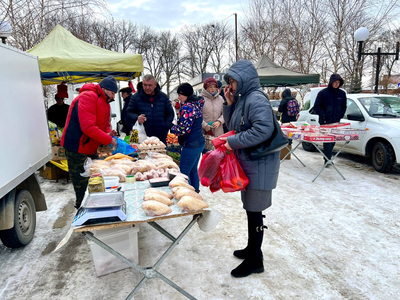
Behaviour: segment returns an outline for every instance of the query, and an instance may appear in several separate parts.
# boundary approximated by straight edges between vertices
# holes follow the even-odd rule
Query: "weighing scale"
[[[72,223],[72,226],[77,226],[93,224],[104,223],[123,221],[127,219],[126,212],[126,203],[124,199],[124,191],[118,191],[116,192],[109,192],[93,193],[88,195],[85,200],[83,204],[79,209]]]

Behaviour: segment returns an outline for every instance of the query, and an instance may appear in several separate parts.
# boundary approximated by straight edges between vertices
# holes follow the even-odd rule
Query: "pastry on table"
[[[157,201],[166,205],[172,205],[175,203],[169,199],[169,198],[158,193],[145,193],[144,197],[143,198],[144,201],[148,201],[152,200]]]
[[[209,207],[207,203],[205,201],[197,199],[197,198],[189,196],[183,196],[179,201],[177,204],[182,210],[184,212],[192,212],[202,210]]]
[[[142,207],[145,212],[147,216],[159,216],[167,214],[171,212],[172,211],[170,207],[168,205],[161,203],[157,201],[152,200],[148,200],[143,202]]]
[[[203,198],[196,192],[191,189],[189,189],[185,187],[176,187],[176,192],[174,192],[174,195],[177,200],[179,200],[184,196],[190,196],[196,198],[200,200],[203,200]]]
[[[145,190],[145,194],[148,193],[158,193],[164,196],[170,198],[168,199],[173,199],[174,196],[171,194],[167,192],[160,190],[156,188],[148,188]]]

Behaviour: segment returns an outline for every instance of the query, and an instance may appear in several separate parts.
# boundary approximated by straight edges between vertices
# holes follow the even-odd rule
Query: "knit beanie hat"
[[[177,93],[188,97],[193,95],[194,92],[192,86],[188,83],[184,83],[180,85],[177,90]]]
[[[210,77],[206,79],[203,84],[204,89],[206,89],[211,85],[216,85],[214,86],[218,87],[218,83],[217,80],[211,77]]]
[[[217,87],[220,88],[222,87],[222,82],[218,80],[217,83],[218,84]]]
[[[105,77],[99,84],[101,88],[104,88],[113,92],[117,93],[118,89],[117,83],[115,78],[114,77],[110,75],[110,76]]]

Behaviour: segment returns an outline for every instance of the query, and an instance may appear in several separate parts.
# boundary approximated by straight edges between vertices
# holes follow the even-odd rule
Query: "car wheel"
[[[377,142],[373,147],[371,155],[373,167],[374,167],[376,171],[383,173],[388,173],[392,171],[394,166],[395,161],[394,152],[392,148],[389,144],[382,142]]]
[[[302,146],[305,151],[310,152],[315,152],[316,150],[315,146],[311,143],[306,142],[302,142]]]
[[[14,227],[8,230],[0,231],[0,237],[4,245],[11,248],[15,248],[22,247],[30,243],[34,236],[36,225],[36,211],[34,201],[31,194],[26,190],[21,190],[17,195],[15,200],[14,215]]]

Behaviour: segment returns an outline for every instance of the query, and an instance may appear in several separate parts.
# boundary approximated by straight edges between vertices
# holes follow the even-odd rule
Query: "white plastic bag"
[[[138,130],[138,142],[141,143],[148,138],[147,137],[147,136],[144,125],[142,124],[138,124],[140,123],[136,122],[138,125],[139,129]]]
[[[139,124],[139,123],[137,120],[135,124],[132,128],[132,130],[130,140],[130,144],[138,144],[143,142],[147,137],[145,129],[143,124]]]

